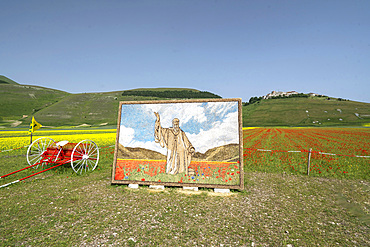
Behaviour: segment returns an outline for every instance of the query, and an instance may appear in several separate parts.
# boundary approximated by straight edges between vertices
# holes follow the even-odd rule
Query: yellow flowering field
[[[42,130],[34,132],[32,139],[33,141],[41,137],[48,137],[52,138],[56,142],[64,140],[67,140],[72,143],[76,143],[81,141],[87,139],[94,141],[100,148],[103,147],[110,146],[115,144],[116,134],[116,129],[76,130],[72,129],[70,130]],[[30,145],[30,135],[28,135],[28,131],[0,131],[0,152],[24,147]]]

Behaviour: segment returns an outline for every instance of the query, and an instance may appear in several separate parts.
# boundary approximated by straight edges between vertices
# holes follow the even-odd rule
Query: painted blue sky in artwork
[[[238,102],[234,101],[226,102],[173,103],[151,104],[123,104],[121,112],[120,135],[119,142],[123,145],[129,147],[141,147],[160,152],[165,154],[166,150],[162,148],[158,144],[154,142],[154,126],[156,119],[154,112],[158,112],[160,116],[161,124],[164,128],[172,127],[172,120],[177,117],[180,121],[180,127],[186,134],[198,152],[204,152],[211,148],[232,143],[239,143],[238,106]]]

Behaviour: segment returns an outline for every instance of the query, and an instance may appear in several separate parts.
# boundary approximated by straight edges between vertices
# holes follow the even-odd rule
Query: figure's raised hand
[[[156,115],[157,121],[160,121],[160,117],[158,113],[156,112],[153,113]]]

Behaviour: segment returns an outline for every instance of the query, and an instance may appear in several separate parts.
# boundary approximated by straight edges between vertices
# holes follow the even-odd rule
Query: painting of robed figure
[[[155,112],[156,118],[154,133],[155,133],[155,141],[161,145],[161,147],[167,147],[166,172],[168,174],[176,174],[186,172],[184,173],[188,174],[188,167],[191,161],[191,156],[194,155],[195,151],[194,147],[188,139],[184,131],[180,130],[178,117],[172,120],[173,126],[169,128],[163,128],[160,123],[160,118],[159,114]]]
[[[227,188],[243,189],[241,108],[241,99],[208,99],[206,100],[146,101],[120,102],[117,130],[117,135],[112,176],[112,184],[143,184],[196,187]]]

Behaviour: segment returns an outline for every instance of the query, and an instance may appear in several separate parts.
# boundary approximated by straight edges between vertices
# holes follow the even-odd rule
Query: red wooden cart
[[[88,140],[84,140],[77,143],[70,143],[67,141],[56,142],[52,139],[48,137],[43,137],[36,140],[28,147],[27,154],[27,161],[29,166],[11,173],[1,176],[0,179],[32,167],[38,168],[40,166],[44,168],[51,165],[53,166],[31,175],[26,177],[1,186],[0,187],[4,187],[14,183],[16,183],[41,173],[65,164],[70,163],[73,170],[78,174],[86,173],[95,169],[99,160],[99,149],[95,142]]]

